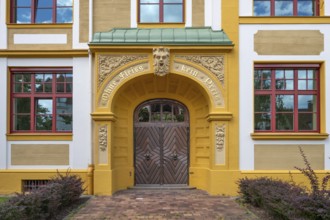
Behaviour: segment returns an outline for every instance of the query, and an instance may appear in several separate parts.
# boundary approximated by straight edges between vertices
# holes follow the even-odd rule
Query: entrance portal
[[[153,100],[145,102],[136,108],[134,118],[134,130],[135,142],[134,146],[135,154],[135,185],[144,184],[156,184],[160,185],[169,184],[188,184],[188,171],[189,121],[189,115],[186,107],[176,101],[163,99],[159,100]]]

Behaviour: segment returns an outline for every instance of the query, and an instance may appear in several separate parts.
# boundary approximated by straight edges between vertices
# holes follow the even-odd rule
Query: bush
[[[22,193],[23,194],[18,194],[7,201],[0,206],[0,220],[23,219],[53,219],[60,210],[78,200],[84,190],[82,187],[83,183],[80,177],[67,173],[63,175],[59,173],[50,180],[48,184],[32,191],[32,192],[28,194]]]
[[[303,158],[306,168],[296,168],[303,173],[302,174],[308,178],[310,185],[311,191],[307,190],[297,185],[293,182],[286,182],[279,180],[275,180],[267,177],[263,177],[254,179],[243,178],[238,181],[239,189],[239,194],[242,196],[243,202],[249,203],[257,207],[261,207],[270,214],[278,219],[304,219],[321,220],[330,219],[330,191],[326,189],[330,178],[330,173],[323,178],[321,184],[318,178],[307,159],[302,149],[299,148],[301,154]]]

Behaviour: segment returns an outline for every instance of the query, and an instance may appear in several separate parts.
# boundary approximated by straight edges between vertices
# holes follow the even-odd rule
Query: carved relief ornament
[[[99,141],[99,147],[102,152],[106,151],[107,147],[107,126],[103,126],[99,127],[99,132],[98,136],[99,138],[98,143]]]
[[[215,75],[220,82],[221,82],[222,86],[224,86],[224,56],[200,56],[189,55],[185,56],[175,56],[178,58],[190,61],[199,65],[200,65],[209,70]]]
[[[153,55],[154,61],[153,65],[154,67],[155,75],[162,76],[164,76],[169,73],[170,69],[170,50],[167,48],[160,47],[158,48],[154,48],[153,51]]]
[[[224,124],[220,126],[218,124],[215,129],[216,130],[215,134],[216,138],[216,150],[220,152],[222,152],[224,150],[225,144],[225,135],[226,129]]]
[[[147,55],[99,55],[98,59],[99,61],[99,68],[98,85],[99,88],[105,79],[116,69],[130,62],[147,58]]]

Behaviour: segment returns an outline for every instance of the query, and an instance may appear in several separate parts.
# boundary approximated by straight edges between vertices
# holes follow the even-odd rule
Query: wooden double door
[[[134,128],[135,132],[135,184],[155,184],[159,185],[172,184],[188,184],[188,167],[189,163],[188,159],[189,137],[189,131],[188,114],[186,108],[182,105],[176,102],[168,100],[154,100],[143,104],[138,107],[135,114],[135,124]]]

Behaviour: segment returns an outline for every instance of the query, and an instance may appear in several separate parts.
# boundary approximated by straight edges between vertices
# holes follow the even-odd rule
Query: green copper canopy
[[[92,41],[89,45],[220,45],[233,45],[232,41],[228,37],[222,30],[218,31],[214,31],[209,27],[205,27],[201,28],[154,28],[150,29],[144,28],[115,28],[107,32],[99,32],[94,34]]]

